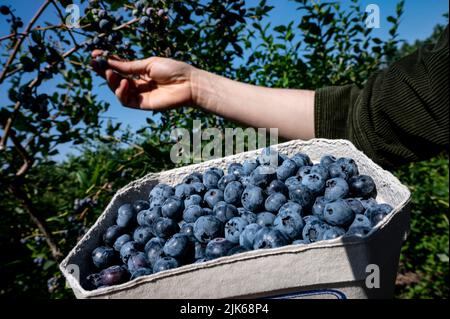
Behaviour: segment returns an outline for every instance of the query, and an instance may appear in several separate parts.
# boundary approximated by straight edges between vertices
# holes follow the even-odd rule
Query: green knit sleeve
[[[315,136],[334,139],[339,138],[348,139],[375,161],[386,167],[394,167],[408,162],[426,159],[449,147],[449,68],[448,25],[444,33],[435,45],[421,48],[414,53],[395,62],[386,69],[378,71],[369,78],[362,89],[352,85],[320,88],[316,91],[315,106]]]

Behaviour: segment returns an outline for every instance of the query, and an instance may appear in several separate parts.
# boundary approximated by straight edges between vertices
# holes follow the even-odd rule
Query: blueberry
[[[157,259],[158,259],[163,256],[163,248],[166,242],[163,238],[157,237],[150,239],[145,246],[144,250],[146,255],[147,260],[149,261],[151,265],[154,265]]]
[[[220,178],[218,182],[218,189],[222,190],[224,191],[226,187],[230,182],[237,181],[239,180],[239,177],[237,175],[233,174],[227,174]]]
[[[153,231],[154,235],[158,237],[167,238],[171,236],[179,231],[179,226],[173,219],[163,217],[156,220],[153,227]]]
[[[121,227],[128,227],[133,225],[136,217],[133,207],[131,204],[125,204],[121,206],[120,206],[118,210],[118,216],[117,214],[116,224]]]
[[[351,158],[341,157],[336,160],[336,164],[340,165],[342,169],[342,171],[346,174],[347,178],[347,179],[358,174],[358,168],[356,162]]]
[[[251,185],[250,178],[250,176],[241,176],[239,179],[239,180],[244,187],[248,187],[246,186]]]
[[[320,164],[328,169],[330,165],[334,163],[338,159],[332,155],[323,155],[320,160]]]
[[[202,205],[203,201],[203,197],[197,194],[192,194],[184,200],[184,207],[187,208],[192,205]]]
[[[256,234],[254,240],[253,249],[257,250],[258,249],[274,248],[284,246],[289,243],[287,236],[277,229],[271,229],[267,227],[262,227]]]
[[[109,66],[108,62],[106,58],[101,56],[97,56],[95,59],[95,61],[97,65],[100,70],[107,70]]]
[[[333,178],[326,181],[325,186],[324,198],[327,200],[332,201],[339,199],[345,198],[348,195],[349,189],[348,185],[345,179],[341,178]]]
[[[356,214],[354,219],[349,228],[354,227],[359,227],[359,226],[371,228],[372,225],[371,222],[365,215],[361,214]]]
[[[323,215],[324,209],[326,204],[330,202],[330,201],[326,199],[322,196],[320,196],[316,198],[314,203],[312,207],[312,214],[320,218],[321,219],[323,219]]]
[[[133,203],[133,208],[135,212],[135,213],[139,213],[140,211],[149,209],[150,205],[148,201],[142,200],[138,200]]]
[[[103,32],[110,31],[110,30],[112,26],[111,22],[109,20],[105,19],[102,19],[100,20],[98,25],[101,31]]]
[[[330,177],[333,178],[339,178],[348,179],[348,177],[346,173],[344,171],[342,167],[342,166],[337,163],[331,163],[328,168]]]
[[[138,269],[143,267],[147,267],[148,265],[145,254],[142,252],[138,252],[133,254],[128,258],[127,266],[128,264],[128,270],[132,273]]]
[[[175,259],[171,257],[162,257],[156,261],[153,267],[153,273],[157,273],[163,271],[175,268],[177,268],[179,265],[176,259]]]
[[[265,187],[269,185],[271,181],[275,179],[276,177],[276,169],[274,166],[260,165],[250,174],[250,183],[253,185],[260,187]]]
[[[286,196],[288,196],[288,191],[289,193],[288,187],[282,182],[277,179],[275,180],[273,180],[265,190],[266,194],[269,195],[270,195],[274,193],[281,193]]]
[[[238,245],[235,246],[228,251],[227,256],[231,256],[237,254],[245,252],[249,251],[248,250]]]
[[[2,5],[0,8],[0,13],[4,15],[8,15],[11,12],[8,6]]]
[[[293,189],[301,185],[302,179],[303,178],[299,175],[295,176],[293,176],[288,178],[285,182],[285,185],[288,189],[288,193],[289,191],[289,190]]]
[[[330,178],[328,168],[320,164],[314,164],[311,168],[311,174],[316,174],[320,175],[323,179],[325,181]]]
[[[206,244],[203,244],[199,242],[195,242],[194,252],[194,256],[196,260],[201,259],[206,257],[206,251],[205,253],[206,248]]]
[[[393,210],[392,206],[388,204],[374,204],[376,205],[369,206],[366,210],[364,214],[370,221],[372,226],[373,227],[378,224],[381,220]]]
[[[244,190],[241,197],[242,206],[246,209],[250,211],[256,211],[260,210],[263,206],[264,202],[264,198],[262,189],[259,187],[251,185],[248,185]]]
[[[188,223],[192,223],[196,221],[199,217],[205,215],[205,213],[203,209],[200,206],[196,205],[192,205],[190,206],[184,210],[183,215],[183,220]]]
[[[198,218],[194,224],[194,235],[197,240],[202,243],[207,243],[214,238],[219,237],[223,235],[223,223],[215,217],[210,215],[202,216],[202,217]]]
[[[225,202],[219,202],[214,206],[213,211],[213,213],[216,218],[223,223],[225,223],[232,218],[238,215],[238,212],[235,206],[231,204],[229,204]]]
[[[215,205],[219,202],[224,200],[224,196],[223,191],[222,191],[218,189],[211,189],[207,191],[204,196],[204,200],[208,205],[210,208],[214,208]]]
[[[225,176],[224,175],[224,171],[221,169],[217,167],[211,167],[213,168],[209,168],[208,171],[212,171],[219,175],[219,177]]]
[[[192,184],[198,182],[200,182],[201,183],[203,179],[203,175],[201,173],[197,172],[194,172],[188,175],[183,178],[182,183],[187,184]]]
[[[213,240],[209,241],[206,247],[205,252],[207,258],[212,258],[210,259],[218,258],[224,256],[226,256],[231,248],[233,248],[234,244],[224,238],[214,238]]]
[[[282,181],[284,181],[288,178],[295,175],[298,169],[297,165],[293,160],[287,159],[276,169],[277,178]]]
[[[323,235],[322,240],[328,240],[337,238],[342,236],[345,234],[345,230],[343,228],[337,227],[331,227],[330,229],[326,230],[324,234]]]
[[[305,175],[302,179],[302,185],[306,186],[314,195],[317,195],[322,194],[325,188],[325,179],[320,175],[316,173],[311,173],[307,175]]]
[[[106,286],[110,286],[119,284],[125,282],[129,279],[129,274],[125,266],[114,265],[108,268],[102,270],[100,273],[91,275],[86,278],[90,281],[97,287]]]
[[[312,173],[311,172],[312,166],[303,166],[299,168],[296,175],[301,177],[302,178],[307,175]]]
[[[113,225],[113,226],[108,227],[103,236],[103,239],[106,245],[111,246],[113,245],[117,238],[123,234],[125,230],[125,229],[117,225]]]
[[[289,193],[289,197],[292,201],[296,202],[302,206],[302,208],[311,208],[314,202],[314,196],[312,192],[306,187],[303,185],[299,185],[301,186],[296,186],[290,189]]]
[[[139,277],[146,276],[152,274],[152,270],[150,268],[142,267],[137,269],[131,273],[131,277],[130,280],[132,280]]]
[[[347,202],[347,203],[355,214],[364,214],[365,210],[364,206],[363,205],[360,200],[353,198],[349,198],[345,199]]]
[[[161,207],[164,203],[167,198],[160,196],[155,196],[151,198],[150,203],[150,208],[159,207]]]
[[[127,242],[131,241],[132,239],[130,235],[128,234],[124,234],[120,236],[115,240],[113,247],[117,252],[120,252],[122,246]]]
[[[287,201],[287,197],[280,193],[275,193],[271,195],[265,200],[265,209],[269,212],[278,212],[278,211]]]
[[[299,213],[286,211],[278,214],[275,219],[273,223],[275,229],[277,229],[285,234],[292,240],[299,238],[301,236],[304,225],[304,221]]]
[[[263,212],[258,214],[257,213],[257,218],[256,223],[262,226],[269,227],[267,226],[272,226],[274,219],[275,221],[276,216],[273,214],[269,212]]]
[[[187,235],[178,233],[178,234],[173,235],[165,244],[163,250],[166,256],[169,256],[175,258],[180,258],[186,255],[188,251],[189,241],[188,237]]]
[[[336,226],[347,226],[351,223],[355,216],[354,212],[352,211],[350,207],[345,200],[339,199],[329,203],[325,205],[324,212],[324,220],[331,225]]]
[[[323,222],[318,218],[314,216],[309,217],[311,218],[306,219],[306,222],[304,227],[302,231],[302,235],[303,239],[309,242],[314,242],[322,240],[325,232],[331,227],[327,225],[327,224]]]
[[[358,197],[367,198],[371,197],[375,198],[377,194],[376,186],[374,181],[371,176],[365,175],[358,175],[350,178],[348,183],[350,191],[351,196]]]
[[[120,256],[123,262],[126,263],[131,255],[138,252],[138,245],[136,242],[132,241],[128,241],[121,246],[120,252]]]
[[[242,164],[238,163],[231,163],[228,167],[228,174],[232,174],[238,176],[244,175],[244,172]]]
[[[371,228],[369,227],[361,226],[357,226],[355,227],[350,227],[345,235],[347,237],[352,236],[361,237],[365,237],[371,230]]]
[[[363,206],[365,210],[369,208],[370,207],[374,206],[378,204],[375,199],[371,198],[367,198],[369,199],[358,199]]]
[[[225,225],[225,238],[229,241],[235,244],[239,242],[239,238],[241,233],[248,224],[249,224],[248,221],[241,217],[232,217]]]
[[[202,208],[204,212],[203,216],[204,215],[214,215],[214,213],[212,209],[208,207],[204,207]]]
[[[301,239],[301,240],[299,239],[292,242],[293,245],[305,245],[311,243],[307,240]]]
[[[159,183],[161,184],[157,184],[150,192],[149,197],[149,201],[152,201],[152,198],[155,197],[161,197],[165,199],[169,197],[170,196],[174,195],[174,188],[166,184],[165,184]]]
[[[309,166],[313,165],[313,164],[310,158],[307,154],[301,153],[297,153],[291,158],[296,164],[299,168],[305,166]]]
[[[135,242],[141,245],[145,245],[153,236],[152,228],[147,226],[140,226],[136,228],[133,234],[133,238]]]
[[[241,207],[237,209],[238,211],[239,216],[246,220],[249,224],[254,223],[256,222],[257,216],[256,214],[250,211],[249,211],[242,207]]]
[[[212,170],[207,170],[203,175],[203,183],[206,187],[208,189],[213,189],[218,187],[218,181],[219,181],[221,177],[216,171]]]
[[[196,194],[203,195],[206,191],[207,190],[205,185],[203,183],[199,182],[195,182],[191,184],[193,191]]]
[[[181,226],[180,231],[180,233],[186,235],[191,242],[195,241],[196,240],[194,234],[194,229],[193,231],[194,225],[194,223],[185,223]]]
[[[249,175],[250,175],[253,170],[258,166],[259,166],[259,162],[256,160],[249,159],[244,161],[242,166],[243,170],[243,174],[248,176]]]
[[[295,202],[289,201],[279,208],[278,214],[281,214],[286,212],[290,212],[295,213],[302,217],[303,215],[303,209],[301,205]]]
[[[116,260],[116,255],[114,249],[108,247],[102,246],[93,250],[92,255],[92,260],[94,265],[98,268],[105,268],[109,266],[115,262]]]
[[[254,237],[255,239],[256,234],[262,227],[261,225],[254,223],[250,223],[250,224],[246,226],[242,232],[240,233],[239,240],[239,245],[246,249],[251,250],[253,249]]]
[[[173,219],[177,221],[181,220],[184,208],[184,202],[179,198],[175,196],[169,196],[161,207],[161,212],[163,216],[169,218]]]
[[[230,204],[239,205],[244,188],[240,182],[236,181],[232,181],[225,187],[224,194],[224,201]]]
[[[151,212],[148,210],[141,210],[137,215],[137,221],[138,225],[143,226],[149,226],[151,225],[147,225],[147,215]]]
[[[281,164],[282,164],[283,160],[275,149],[270,147],[267,147],[262,150],[260,154],[257,158],[258,162],[262,165],[269,165],[277,167]]]
[[[194,194],[194,190],[192,185],[191,184],[181,183],[183,184],[178,184],[175,188],[175,196],[180,199],[183,200],[184,200],[190,196],[190,195]]]

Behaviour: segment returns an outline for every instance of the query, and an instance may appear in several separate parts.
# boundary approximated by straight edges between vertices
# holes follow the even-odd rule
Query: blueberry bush
[[[22,296],[38,298],[69,298],[73,295],[66,287],[57,265],[96,219],[117,189],[144,174],[173,167],[169,154],[171,145],[170,132],[173,127],[192,128],[194,119],[201,119],[203,127],[229,127],[235,125],[217,117],[205,114],[190,106],[158,114],[148,113],[147,125],[134,132],[103,116],[110,106],[95,94],[90,58],[91,49],[97,48],[131,59],[156,55],[175,58],[221,75],[248,82],[267,86],[312,89],[328,85],[355,83],[361,86],[372,72],[412,49],[404,46],[399,50],[398,28],[403,10],[403,1],[398,2],[394,15],[387,17],[384,24],[390,28],[387,40],[374,37],[364,23],[365,13],[358,0],[351,0],[349,9],[343,9],[339,3],[296,0],[300,15],[298,20],[275,26],[269,24],[266,19],[273,7],[263,0],[258,2],[205,0],[159,0],[149,1],[99,0],[81,1],[79,26],[71,29],[69,13],[64,10],[72,0],[45,0],[30,21],[24,21],[13,7],[0,5],[0,18],[9,23],[9,30],[0,35],[1,68],[0,83],[3,93],[0,109],[0,229],[0,279],[0,293],[2,297]],[[413,189],[413,216],[411,237],[404,247],[401,261],[398,297],[448,297],[448,155],[444,155],[435,159],[401,168],[396,174]],[[62,162],[53,160],[64,144],[80,149],[80,156],[71,156]],[[41,20],[44,12],[52,12],[60,22],[52,23]]]

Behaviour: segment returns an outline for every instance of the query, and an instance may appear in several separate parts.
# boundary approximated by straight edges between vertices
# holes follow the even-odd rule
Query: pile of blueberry
[[[364,236],[393,209],[390,205],[377,203],[374,198],[378,194],[373,179],[367,175],[360,175],[355,160],[346,157],[336,158],[330,155],[323,156],[318,164],[313,164],[308,155],[299,153],[290,158],[279,153],[272,148],[266,148],[256,159],[230,164],[226,173],[220,168],[209,168],[204,173],[194,172],[184,177],[183,181],[175,187],[160,183],[151,190],[148,199],[124,204],[118,208],[116,224],[108,228],[103,236],[104,243],[92,252],[92,262],[99,271],[88,276],[88,282],[95,288],[118,284],[137,277],[159,272],[192,263],[198,263],[251,250],[280,247],[291,244],[299,245],[346,236]]]

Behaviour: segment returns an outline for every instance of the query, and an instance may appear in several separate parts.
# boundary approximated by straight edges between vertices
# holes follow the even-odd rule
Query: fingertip
[[[100,55],[102,55],[103,51],[98,49],[96,49],[91,52],[91,56],[94,58]]]

